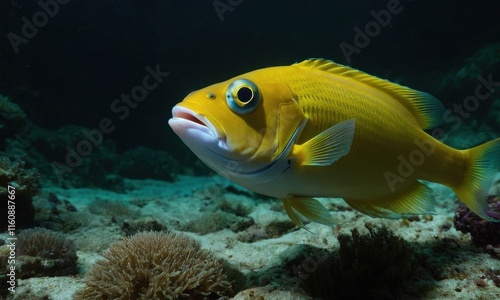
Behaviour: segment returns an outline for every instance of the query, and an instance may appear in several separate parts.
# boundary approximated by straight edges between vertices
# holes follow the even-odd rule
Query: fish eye
[[[245,79],[238,79],[231,83],[228,87],[226,94],[226,101],[231,110],[237,113],[242,114],[246,114],[252,112],[256,108],[260,101],[260,93],[256,85],[252,81]]]

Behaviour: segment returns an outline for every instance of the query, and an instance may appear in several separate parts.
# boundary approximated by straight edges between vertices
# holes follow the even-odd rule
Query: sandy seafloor
[[[340,199],[319,199],[330,211],[337,225],[333,227],[310,223],[305,226],[313,233],[296,228],[278,237],[248,242],[241,241],[241,233],[226,229],[203,235],[184,231],[183,233],[201,242],[203,248],[228,261],[243,273],[258,271],[275,264],[280,254],[302,243],[334,251],[339,245],[337,237],[340,232],[350,233],[353,228],[364,230],[364,223],[385,224],[392,231],[412,244],[438,248],[442,251],[433,252],[435,267],[441,269],[441,274],[451,274],[438,279],[430,277],[413,279],[407,283],[405,290],[428,288],[425,299],[500,299],[500,288],[484,276],[486,269],[500,269],[500,260],[494,258],[482,250],[471,245],[470,235],[456,231],[453,225],[454,211],[458,204],[451,190],[440,185],[429,183],[436,193],[437,215],[409,222],[400,220],[375,219],[352,210]],[[207,209],[217,197],[239,202],[250,209],[250,216],[261,229],[274,220],[289,220],[283,210],[277,208],[282,205],[280,200],[259,198],[238,187],[228,188],[232,184],[220,177],[202,177],[180,176],[175,182],[167,182],[151,180],[126,180],[126,193],[117,193],[96,189],[78,189],[44,188],[43,193],[55,193],[59,199],[66,199],[77,208],[77,212],[69,213],[61,218],[74,218],[82,225],[65,235],[74,240],[78,250],[79,275],[63,277],[45,277],[19,280],[16,299],[25,299],[20,296],[48,294],[50,299],[66,300],[71,298],[74,292],[83,286],[83,277],[93,262],[101,258],[100,254],[112,243],[123,238],[120,216],[115,217],[100,213],[101,207],[88,207],[108,201],[117,201],[129,209],[126,219],[154,218],[173,231],[207,213]],[[266,299],[314,299],[296,290],[288,290],[276,284],[260,287],[255,287],[240,292],[233,299],[258,299],[261,294]],[[480,278],[487,284],[481,287],[476,284]],[[413,299],[412,295],[403,295],[402,299]]]

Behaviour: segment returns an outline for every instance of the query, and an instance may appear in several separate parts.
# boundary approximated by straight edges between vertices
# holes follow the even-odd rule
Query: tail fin
[[[500,138],[496,139],[470,149],[463,150],[468,159],[464,171],[464,178],[461,184],[453,189],[462,202],[464,202],[471,210],[482,218],[491,221],[500,222],[500,220],[489,217],[487,213],[488,209],[488,191],[491,185],[497,170],[500,168]]]

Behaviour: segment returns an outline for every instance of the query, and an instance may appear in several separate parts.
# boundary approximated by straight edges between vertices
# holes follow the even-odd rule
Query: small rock
[[[480,279],[475,280],[475,284],[480,287],[486,287],[487,285],[487,284],[485,280],[480,278]]]

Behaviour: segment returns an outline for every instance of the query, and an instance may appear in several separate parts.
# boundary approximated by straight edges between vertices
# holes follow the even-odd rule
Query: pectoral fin
[[[300,165],[315,166],[327,166],[332,164],[349,153],[354,138],[355,130],[355,120],[351,119],[337,124],[327,129],[301,145],[294,145],[292,149],[292,156]]]
[[[301,198],[291,196],[287,198],[282,200],[283,205],[287,214],[298,227],[305,228],[300,218],[297,213],[298,212],[310,221],[322,224],[329,226],[333,226],[333,221],[328,211],[318,200],[310,198]]]

